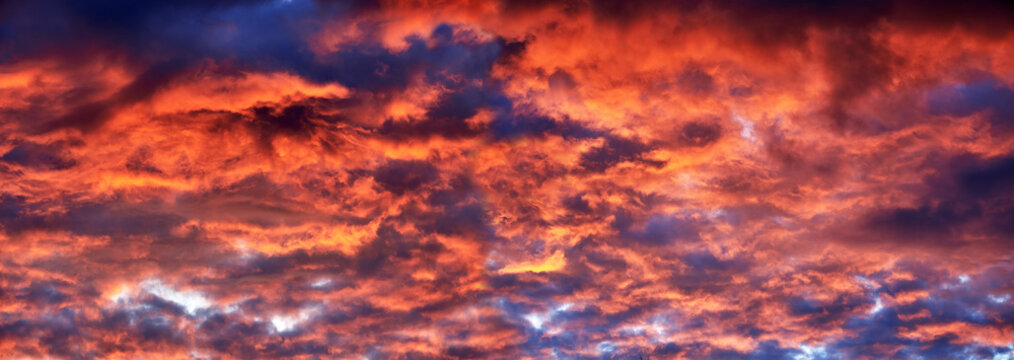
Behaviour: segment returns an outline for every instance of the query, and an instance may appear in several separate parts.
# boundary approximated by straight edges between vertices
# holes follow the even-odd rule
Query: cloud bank
[[[855,2],[646,1],[405,1],[249,0],[148,2],[42,0],[0,3],[0,358],[318,359],[835,359],[938,358],[1005,359],[1014,356],[1014,9],[1000,2],[859,1]]]

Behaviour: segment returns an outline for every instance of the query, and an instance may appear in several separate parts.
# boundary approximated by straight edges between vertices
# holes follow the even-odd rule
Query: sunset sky
[[[99,0],[0,0],[0,359],[1013,359],[1014,351],[1014,4],[974,0],[943,2],[909,0],[811,1],[688,0],[684,1],[470,1],[190,0],[163,2]]]

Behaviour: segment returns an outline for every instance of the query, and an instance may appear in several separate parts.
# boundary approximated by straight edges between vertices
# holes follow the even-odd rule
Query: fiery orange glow
[[[135,359],[466,359],[837,359],[934,358],[1010,359],[1014,351],[1014,8],[1002,2],[828,1],[807,2],[689,1],[399,1],[263,0],[148,2],[43,0],[0,2],[0,358]]]

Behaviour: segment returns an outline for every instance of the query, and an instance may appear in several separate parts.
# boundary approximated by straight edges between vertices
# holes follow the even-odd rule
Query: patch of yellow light
[[[120,283],[108,287],[102,291],[102,296],[110,301],[114,302],[126,297],[130,295],[131,287],[126,283]]]
[[[524,262],[512,264],[509,265],[500,270],[501,273],[510,273],[533,272],[537,273],[558,271],[566,265],[566,260],[562,251],[556,251],[553,255],[541,260]]]
[[[411,275],[414,280],[421,281],[431,281],[435,279],[436,278],[434,273],[426,270],[421,270],[416,272]]]
[[[335,247],[344,254],[349,255],[353,255],[357,249],[361,246],[365,239],[368,239],[371,234],[375,233],[375,228],[371,226],[363,227],[336,227],[329,229],[325,235],[318,239],[316,239],[307,244],[309,248],[322,245],[331,247]]]
[[[140,187],[161,187],[179,190],[189,190],[194,186],[188,182],[149,176],[133,176],[113,175],[101,180],[98,188],[102,190],[110,190]]]
[[[22,71],[24,72],[4,73],[4,76],[0,77],[0,89],[28,86],[31,82],[39,76],[38,71]]]

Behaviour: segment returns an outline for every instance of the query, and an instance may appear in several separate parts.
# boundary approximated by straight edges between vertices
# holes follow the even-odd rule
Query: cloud
[[[30,142],[26,142],[16,146],[6,153],[0,156],[0,160],[17,165],[53,170],[60,170],[67,169],[74,166],[76,162],[64,153],[62,144],[39,144]]]
[[[377,168],[374,173],[374,178],[383,189],[399,195],[404,194],[405,192],[417,190],[422,186],[437,180],[438,170],[428,162],[418,161],[392,160]]]
[[[585,169],[595,172],[603,172],[612,167],[621,163],[641,160],[644,161],[642,155],[650,150],[650,146],[635,139],[627,139],[619,137],[607,137],[602,145],[593,148],[581,155],[581,160],[580,165]],[[654,165],[661,165],[656,162],[646,161],[648,163]]]
[[[1012,7],[990,1],[765,3],[728,0],[633,2],[595,0],[421,3],[400,1],[240,0],[158,3],[44,0],[0,5],[0,189],[0,354],[29,358],[700,358],[999,358],[1012,356],[1011,238],[1014,233],[1014,149],[1010,143]]]

